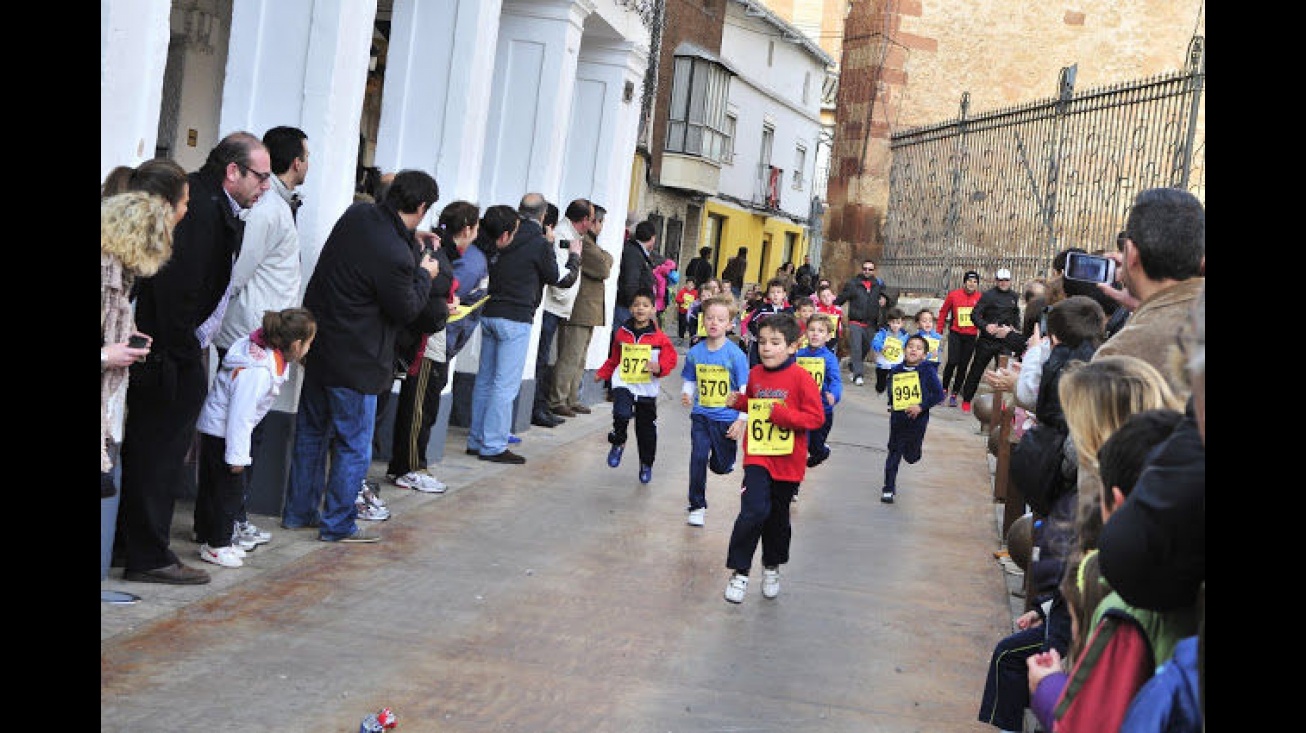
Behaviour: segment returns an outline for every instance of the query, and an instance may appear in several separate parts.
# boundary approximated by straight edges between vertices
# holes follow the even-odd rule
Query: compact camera
[[[1067,279],[1095,283],[1114,283],[1116,278],[1116,262],[1111,258],[1076,252],[1070,252],[1067,257],[1064,275]]]
[[[138,335],[131,335],[128,340],[128,346],[131,348],[145,348],[149,345],[149,341],[146,337]]]

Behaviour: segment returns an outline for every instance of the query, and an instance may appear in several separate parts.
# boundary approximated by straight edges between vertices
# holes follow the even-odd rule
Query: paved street
[[[1012,628],[1007,576],[991,554],[1000,546],[984,439],[973,416],[943,406],[934,410],[922,463],[901,468],[897,504],[878,502],[888,424],[883,397],[848,382],[831,437],[833,459],[808,473],[796,508],[791,562],[783,568],[781,596],[763,600],[758,569],[743,605],[724,602],[726,544],[736,511],[739,475],[709,477],[707,527],[685,525],[689,425],[676,378],[665,379],[659,409],[659,452],[651,485],[640,485],[633,439],[621,468],[606,466],[607,402],[555,429],[531,428],[517,449],[530,460],[524,467],[484,463],[462,453],[465,430],[452,428],[445,460],[432,470],[451,487],[444,495],[417,494],[383,483],[382,495],[393,511],[378,545],[318,543],[315,531],[282,531],[273,517],[252,517],[275,535],[237,570],[204,565],[215,577],[206,587],[125,583],[117,567],[100,586],[143,595],[136,606],[101,605],[101,731],[218,731],[356,732],[362,717],[387,705],[397,713],[400,733],[482,731],[657,733],[719,731],[909,732],[992,731],[975,720],[990,650]],[[191,505],[180,504],[174,522],[173,547],[187,562],[200,565],[190,538]]]

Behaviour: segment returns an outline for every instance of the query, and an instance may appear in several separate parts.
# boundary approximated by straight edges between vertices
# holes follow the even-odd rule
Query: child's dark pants
[[[613,429],[608,436],[609,443],[616,445],[625,445],[628,437],[628,424],[633,416],[635,422],[635,428],[639,457],[641,465],[653,466],[657,445],[656,419],[657,413],[655,397],[636,397],[625,387],[612,388],[613,406]]]

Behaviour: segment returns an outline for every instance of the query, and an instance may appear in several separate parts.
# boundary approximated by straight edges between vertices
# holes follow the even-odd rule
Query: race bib
[[[747,453],[751,455],[788,455],[794,452],[794,437],[792,429],[777,427],[769,419],[772,406],[781,400],[771,398],[751,398],[748,402],[748,440],[746,444]]]
[[[958,307],[955,312],[956,320],[956,325],[959,327],[970,327],[974,325],[971,316],[973,306],[966,306],[962,307]]]
[[[699,405],[706,408],[718,408],[726,406],[726,398],[729,391],[729,371],[725,366],[717,365],[695,364],[695,371],[698,390],[698,397]]]
[[[928,359],[931,361],[939,361],[939,355],[940,339],[926,336],[925,338],[928,346]]]
[[[697,318],[697,336],[706,338],[707,334],[705,324],[705,316],[701,309]]]
[[[914,371],[905,371],[892,375],[892,407],[894,411],[901,411],[912,405],[919,405],[922,401],[922,395],[919,374]]]
[[[622,345],[619,374],[622,380],[628,384],[647,384],[651,382],[649,367],[653,348],[648,344],[641,344],[623,343]]]
[[[825,359],[821,357],[797,357],[796,360],[799,366],[806,370],[814,379],[819,390],[823,388],[825,373]]]
[[[900,362],[903,358],[903,344],[899,337],[895,336],[890,336],[885,339],[881,351],[882,354],[887,361],[894,362]]]

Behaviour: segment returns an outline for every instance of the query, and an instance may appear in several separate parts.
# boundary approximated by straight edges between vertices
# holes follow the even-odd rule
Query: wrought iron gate
[[[965,270],[980,270],[986,287],[997,267],[1011,268],[1015,284],[1049,273],[1051,258],[1064,247],[1079,246],[1090,252],[1112,248],[1137,191],[1160,186],[1187,188],[1204,198],[1204,135],[1197,136],[1205,73],[1204,39],[1198,35],[1190,42],[1188,64],[1184,71],[1075,93],[1074,66],[1062,68],[1059,96],[969,118],[969,94],[963,95],[958,119],[894,134],[891,139],[892,163],[882,269],[899,290],[940,295],[958,286]]]

